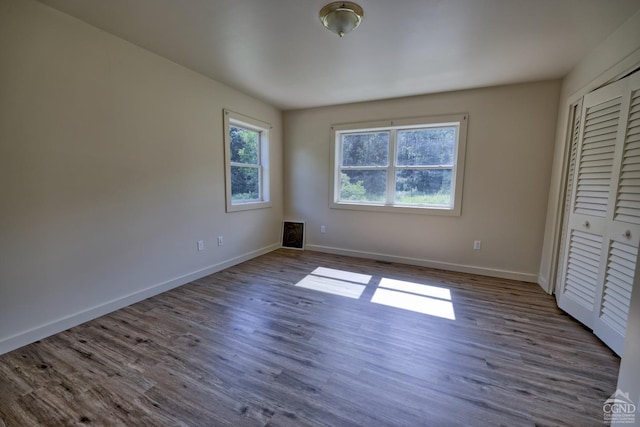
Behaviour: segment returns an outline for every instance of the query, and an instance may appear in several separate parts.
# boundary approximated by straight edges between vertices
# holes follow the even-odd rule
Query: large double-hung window
[[[449,116],[444,116],[342,125],[334,125],[332,198],[331,203],[334,208],[431,213],[460,215],[465,144],[466,138],[467,114]]]

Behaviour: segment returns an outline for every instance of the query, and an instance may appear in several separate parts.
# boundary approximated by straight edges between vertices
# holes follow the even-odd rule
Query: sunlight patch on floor
[[[350,298],[359,299],[366,287],[364,284],[368,283],[372,276],[321,267],[318,268],[298,282],[295,286]]]
[[[345,281],[363,284],[368,284],[372,277],[371,275],[367,275],[340,270],[322,267],[318,267],[311,273],[311,275],[328,277]]]
[[[455,320],[455,314],[451,298],[451,294],[449,289],[409,282],[383,278],[380,283],[378,288],[372,297],[371,302],[429,315]]]
[[[450,290],[446,288],[387,278],[382,278],[371,300],[374,303],[452,320],[456,319]],[[321,292],[359,300],[373,276],[341,270],[322,267],[318,267],[294,286]]]
[[[382,278],[378,287],[389,289],[410,293],[451,301],[451,294],[449,289],[416,283],[386,278]]]

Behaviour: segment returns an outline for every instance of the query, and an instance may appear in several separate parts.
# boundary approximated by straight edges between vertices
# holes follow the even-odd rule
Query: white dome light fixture
[[[342,37],[359,26],[364,15],[362,7],[355,3],[351,2],[335,2],[328,4],[321,9],[319,16],[322,23],[326,28]]]

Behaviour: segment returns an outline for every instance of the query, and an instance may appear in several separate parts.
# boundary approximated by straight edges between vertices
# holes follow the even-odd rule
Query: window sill
[[[262,202],[252,202],[231,204],[227,204],[226,209],[227,213],[233,212],[253,210],[261,209],[266,208],[271,208],[273,204],[269,201],[264,201]]]
[[[365,204],[338,202],[330,202],[330,208],[335,209],[339,209],[363,211],[391,213],[416,214],[421,215],[454,216],[461,216],[461,209],[458,207],[455,208],[415,206],[407,205],[391,205]]]

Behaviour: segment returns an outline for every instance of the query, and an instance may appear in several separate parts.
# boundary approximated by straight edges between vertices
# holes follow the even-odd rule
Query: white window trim
[[[411,118],[340,124],[336,124],[331,127],[331,157],[330,186],[330,208],[379,212],[386,212],[437,215],[460,216],[461,212],[467,132],[468,113]],[[351,202],[339,201],[339,196],[341,152],[337,149],[340,145],[340,138],[342,133],[358,131],[383,131],[392,128],[396,130],[406,128],[448,126],[453,125],[458,126],[456,150],[456,161],[452,169],[452,188],[454,192],[453,205],[448,207],[417,205],[398,205],[387,203],[363,202]],[[395,170],[395,141],[390,141],[389,154],[389,169]],[[394,184],[394,181],[387,180],[387,195]],[[434,167],[427,167],[428,170]]]
[[[270,172],[269,149],[269,132],[271,128],[270,124],[230,110],[223,110],[224,134],[225,179],[226,212],[234,212],[265,208],[273,206],[270,199]],[[233,125],[259,132],[260,137],[259,148],[259,165],[253,166],[231,162],[230,131],[230,125]],[[233,202],[231,188],[231,165],[237,165],[249,167],[255,167],[259,169],[259,182],[260,200],[255,201],[237,202]]]

